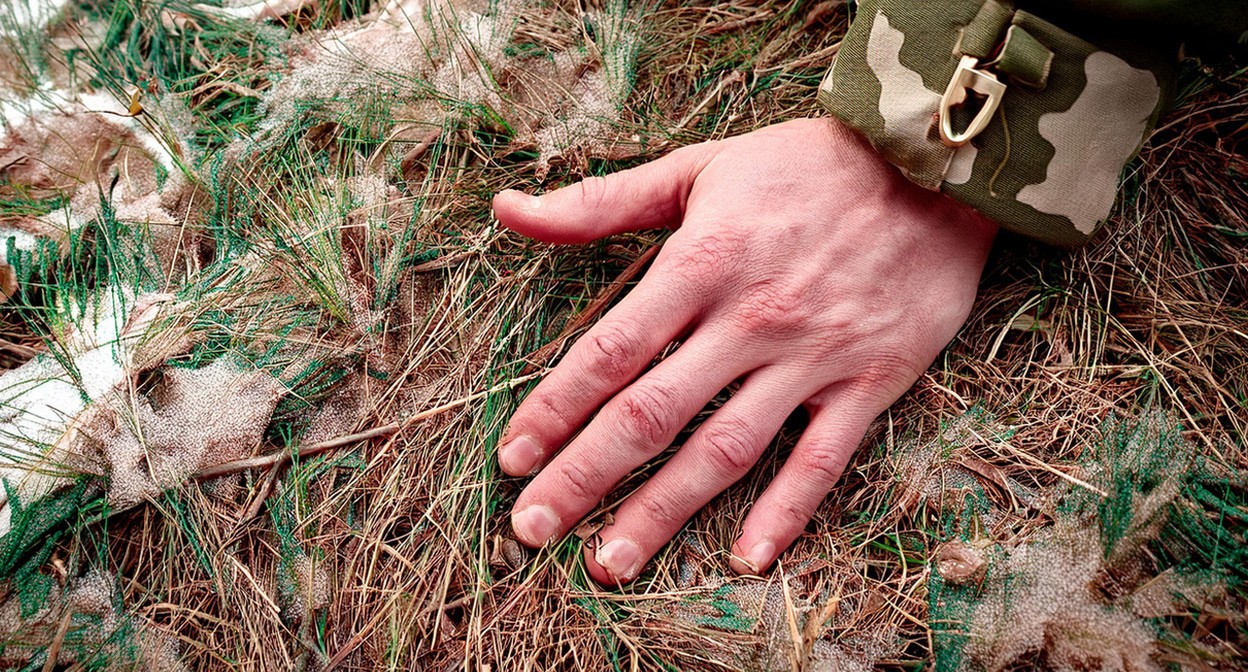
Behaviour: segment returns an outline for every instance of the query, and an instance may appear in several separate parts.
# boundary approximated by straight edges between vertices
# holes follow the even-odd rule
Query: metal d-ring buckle
[[[963,56],[940,102],[939,115],[939,131],[941,142],[947,146],[955,148],[967,144],[987,127],[999,106],[1007,88],[994,74],[978,69],[978,59],[971,56]],[[987,97],[980,110],[964,131],[957,133],[952,128],[952,108],[965,104],[968,89]]]

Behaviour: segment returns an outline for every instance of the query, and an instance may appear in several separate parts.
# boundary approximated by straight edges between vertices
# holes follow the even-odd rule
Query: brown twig
[[[538,377],[538,374],[529,374],[418,413],[401,422],[392,423],[356,433],[303,446],[296,453],[301,460],[334,449],[377,438],[389,436],[400,432],[413,424],[436,416],[447,411],[453,410],[494,393],[524,384]],[[292,452],[282,451],[265,455],[226,462],[202,469],[192,477],[197,480],[205,480],[252,469],[269,468],[283,464],[292,459]]]
[[[272,492],[277,480],[278,470],[269,470],[264,477],[251,501],[245,510],[239,521],[240,525],[254,518],[259,512],[264,503]]]
[[[765,9],[748,16],[724,21],[708,27],[699,32],[699,35],[704,38],[742,29],[769,19],[775,16],[775,11],[770,9]]]
[[[74,612],[72,606],[67,604],[53,640],[47,651],[47,658],[43,668],[43,672],[50,672],[57,668],[57,662],[71,623]]]
[[[476,251],[469,250],[439,257],[430,261],[421,263],[414,266],[410,269],[410,272],[416,274],[429,272],[446,268],[453,266],[476,255]]]

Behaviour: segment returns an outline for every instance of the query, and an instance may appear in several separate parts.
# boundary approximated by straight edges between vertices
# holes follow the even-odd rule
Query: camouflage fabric
[[[1150,16],[1164,18],[1182,9],[1175,3],[1157,0],[1148,3],[1095,0],[1023,3],[1029,10],[994,0],[864,0],[820,92],[820,102],[833,114],[864,134],[881,153],[921,187],[944,192],[995,219],[1005,228],[1055,245],[1074,246],[1087,242],[1111,212],[1123,166],[1137,154],[1169,100],[1180,53],[1179,35],[1158,33],[1141,23],[1144,4],[1158,9]],[[972,56],[1008,87],[987,128],[967,145],[955,148],[942,143],[937,128],[939,102],[964,56]],[[1248,20],[1248,12],[1235,0],[1232,12],[1238,21],[1216,27],[1236,40]],[[954,107],[954,128],[965,128],[972,113]],[[1189,30],[1201,31],[1204,25],[1193,18]],[[1124,7],[1119,20],[1107,8]]]

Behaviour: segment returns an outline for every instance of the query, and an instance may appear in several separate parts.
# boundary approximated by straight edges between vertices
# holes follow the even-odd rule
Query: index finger
[[[649,275],[600,321],[575,343],[564,358],[522,403],[513,416],[503,439],[498,458],[503,471],[514,476],[528,475],[542,465],[577,433],[603,404],[635,379],[660,352],[691,325],[698,312],[698,305],[690,294],[678,290],[673,283],[664,282]]]

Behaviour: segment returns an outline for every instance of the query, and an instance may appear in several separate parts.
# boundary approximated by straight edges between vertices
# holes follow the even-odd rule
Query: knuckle
[[[565,432],[571,425],[571,420],[568,416],[568,410],[555,402],[550,395],[540,393],[529,396],[525,401],[529,411],[528,418],[538,426],[551,426]],[[518,424],[514,419],[512,425]]]
[[[578,195],[582,203],[591,209],[600,207],[608,201],[609,186],[607,178],[602,176],[589,176],[577,183]]]
[[[829,487],[841,478],[847,458],[846,451],[842,447],[830,444],[817,444],[806,447],[801,453],[797,467],[809,475],[816,481]]]
[[[658,495],[650,495],[638,499],[638,504],[640,511],[646,522],[662,528],[678,527],[684,523],[684,519],[678,512],[680,507],[667,497]]]
[[[772,336],[792,333],[806,326],[810,318],[810,312],[803,300],[803,293],[800,289],[772,280],[757,282],[747,289],[735,317],[736,327],[749,334]]]
[[[678,396],[669,388],[651,383],[636,385],[623,393],[619,403],[619,412],[625,431],[644,440],[651,448],[664,446],[679,428],[675,412],[678,407]]]
[[[609,380],[618,380],[632,376],[637,365],[637,361],[642,355],[642,348],[640,340],[623,328],[616,326],[603,325],[599,330],[586,336],[586,343],[590,368],[599,375]]]
[[[809,521],[813,512],[808,510],[803,506],[792,500],[785,498],[778,502],[774,506],[774,512],[781,522],[781,527],[789,529],[802,529]]]
[[[565,494],[569,497],[576,500],[595,500],[599,499],[598,491],[596,487],[598,480],[593,473],[581,465],[571,461],[566,461],[558,466],[558,478]]]
[[[865,365],[853,376],[854,387],[863,392],[876,390],[888,384],[896,374],[885,363],[876,361]]]
[[[737,475],[746,473],[753,465],[757,458],[753,432],[741,420],[730,420],[708,428],[704,440],[705,449],[712,466],[721,472]]]
[[[890,353],[877,353],[861,365],[852,378],[854,385],[863,393],[874,397],[881,396],[881,391],[905,390],[922,375],[922,370],[914,364],[916,358],[903,352],[898,351]]]
[[[811,329],[805,337],[813,352],[817,353],[822,363],[827,363],[832,357],[841,356],[862,341],[861,329],[855,316],[842,314],[845,312],[834,308],[825,311],[820,317],[815,328]]]

